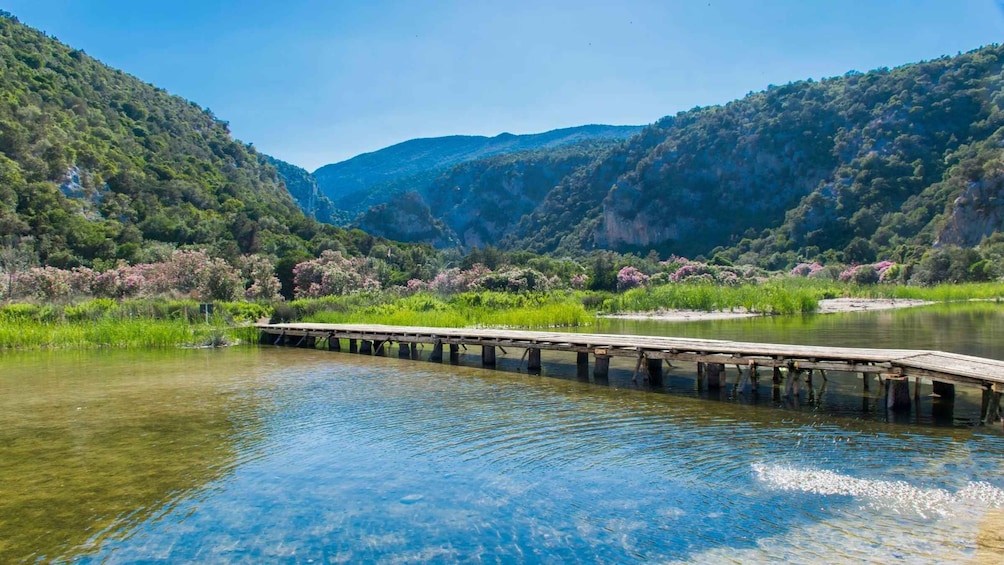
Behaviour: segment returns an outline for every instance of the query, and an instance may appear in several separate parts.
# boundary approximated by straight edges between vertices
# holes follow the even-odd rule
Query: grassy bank
[[[437,327],[468,327],[475,326],[521,328],[567,327],[589,325],[593,320],[593,315],[588,312],[579,296],[570,292],[534,293],[519,294],[484,291],[445,296],[423,293],[399,298],[376,295],[358,295],[294,301],[287,306],[281,306],[276,310],[280,318],[299,319],[304,321],[328,323],[361,323]]]
[[[895,298],[923,300],[940,303],[970,300],[1004,300],[1004,282],[948,284],[927,287],[899,285],[858,285],[836,281],[789,277],[775,279],[759,284],[747,284],[736,286],[718,286],[711,284],[673,284],[654,287],[633,289],[621,294],[594,294],[586,300],[605,313],[638,312],[678,309],[706,311],[725,311],[742,310],[766,314],[784,314],[810,313],[818,309],[819,300],[842,297],[891,299]]]
[[[100,299],[77,304],[57,305],[11,304],[0,307],[0,349],[80,349],[110,347],[185,347],[216,346],[254,341],[256,333],[244,324],[251,316],[267,314],[268,308],[250,303],[233,303],[217,304],[218,310],[206,320],[205,315],[200,313],[198,303],[191,301],[142,300],[117,302],[113,300]]]

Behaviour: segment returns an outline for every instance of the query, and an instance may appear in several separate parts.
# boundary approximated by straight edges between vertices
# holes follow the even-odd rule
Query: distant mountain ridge
[[[805,260],[856,263],[882,258],[911,262],[936,245],[977,246],[987,238],[1004,238],[1004,47],[993,45],[956,56],[874,71],[775,86],[721,106],[697,108],[661,119],[620,143],[584,155],[546,148],[465,162],[410,187],[396,186],[397,192],[414,192],[397,206],[392,201],[370,209],[357,224],[374,233],[439,245],[482,246],[575,256],[597,249],[694,257],[720,254],[724,259],[777,269]]]
[[[422,189],[454,165],[502,154],[559,147],[587,140],[625,140],[641,130],[643,126],[583,125],[535,134],[517,135],[505,133],[493,137],[460,135],[434,138],[413,139],[376,151],[363,154],[341,162],[322,166],[313,173],[321,192],[333,201],[336,208],[343,210],[354,216],[364,211],[371,206],[385,202],[394,195],[405,191]]]

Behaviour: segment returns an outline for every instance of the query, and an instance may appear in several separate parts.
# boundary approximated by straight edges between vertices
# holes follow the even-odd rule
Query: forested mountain
[[[315,171],[314,175],[322,192],[330,198],[338,209],[353,217],[372,206],[387,202],[402,192],[423,190],[438,177],[455,165],[496,155],[542,149],[555,148],[590,140],[618,141],[629,138],[640,130],[641,126],[587,125],[554,130],[538,134],[520,135],[504,133],[494,137],[474,136],[453,136],[410,140],[373,152],[360,155],[348,160],[324,166]]]
[[[564,148],[472,161],[447,171],[399,208],[392,202],[369,211],[359,223],[366,229],[406,239],[465,246],[500,245],[506,249],[578,255],[595,248],[692,256],[720,254],[727,259],[779,269],[802,260],[865,262],[880,256],[901,261],[915,260],[934,244],[972,246],[1004,228],[1004,73],[1004,48],[994,45],[954,57],[816,81],[810,80],[770,88],[722,106],[698,108],[661,119],[623,143],[581,154]]]
[[[583,249],[654,250],[690,256],[724,251],[729,258],[781,268],[801,257],[865,262],[879,255],[908,261],[936,242],[972,245],[1001,228],[1002,167],[1004,48],[991,46],[955,57],[817,81],[810,80],[767,89],[723,106],[694,109],[659,121],[610,154],[565,178],[539,209],[524,219],[506,240],[507,247],[543,251],[575,252]]]
[[[250,146],[232,139],[227,124],[206,109],[102,64],[84,53],[19,23],[11,14],[0,16],[0,235],[6,241],[21,240],[43,264],[105,266],[120,260],[139,262],[156,260],[179,245],[197,245],[225,257],[252,252],[266,252],[278,256],[314,256],[318,246],[348,239],[344,231],[318,224],[303,215],[277,177],[275,168]]]
[[[429,242],[438,247],[458,247],[469,249],[495,245],[515,228],[522,218],[537,209],[552,190],[562,179],[598,158],[622,142],[614,140],[591,140],[555,148],[504,154],[468,162],[453,167],[419,190],[406,192],[391,201],[371,207],[357,222],[358,227],[369,233],[407,242]]]

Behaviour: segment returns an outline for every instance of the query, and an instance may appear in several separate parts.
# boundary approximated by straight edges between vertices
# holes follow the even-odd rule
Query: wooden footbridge
[[[826,370],[862,374],[865,390],[874,375],[885,388],[886,404],[890,410],[910,410],[909,378],[914,380],[914,400],[918,399],[920,379],[932,380],[934,394],[941,398],[954,398],[956,384],[980,387],[983,392],[983,423],[997,422],[1004,385],[1004,361],[928,350],[878,349],[773,344],[670,337],[544,332],[507,330],[435,328],[397,326],[303,323],[257,324],[262,344],[316,348],[321,346],[333,351],[342,351],[344,341],[348,352],[369,355],[386,355],[395,344],[400,358],[419,359],[421,346],[430,345],[429,361],[442,363],[447,346],[451,363],[458,363],[460,348],[480,347],[483,366],[493,367],[496,363],[496,349],[524,349],[520,367],[525,361],[528,372],[540,372],[542,351],[575,352],[580,370],[585,369],[593,355],[593,377],[599,381],[607,380],[611,357],[626,357],[635,360],[635,377],[642,376],[654,386],[662,386],[663,362],[679,361],[696,363],[697,387],[718,390],[726,385],[726,365],[735,365],[738,371],[734,386],[758,386],[760,369],[770,370],[774,386],[796,394],[803,376],[810,384],[814,371],[826,380]]]

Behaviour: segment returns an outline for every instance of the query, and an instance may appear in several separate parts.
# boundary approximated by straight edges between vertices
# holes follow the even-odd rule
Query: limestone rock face
[[[945,224],[937,238],[935,245],[954,245],[968,247],[978,245],[982,239],[1004,228],[1004,171],[996,170],[980,181],[969,182],[960,196],[955,199],[949,207]]]

